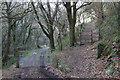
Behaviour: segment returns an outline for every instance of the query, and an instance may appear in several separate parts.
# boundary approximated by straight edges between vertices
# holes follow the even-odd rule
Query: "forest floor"
[[[115,78],[120,79],[119,74],[116,73],[112,75],[108,75],[106,74],[106,70],[104,70],[104,67],[107,61],[106,60],[102,58],[98,59],[96,59],[96,50],[92,48],[96,47],[92,44],[88,43],[85,42],[90,42],[91,36],[90,38],[91,34],[91,30],[93,29],[93,26],[90,24],[86,26],[83,31],[85,31],[81,34],[83,35],[82,40],[82,41],[84,44],[84,45],[73,47],[75,48],[71,48],[64,51],[59,54],[56,55],[58,56],[64,60],[67,65],[68,69],[69,67],[69,72],[68,70],[67,75],[77,76],[75,77],[80,78]],[[25,68],[19,68],[21,69],[13,68],[14,69],[3,70],[3,74],[2,77],[5,78],[14,78],[12,77],[18,74],[17,78],[18,76],[19,78],[19,74],[22,75],[23,78],[46,78],[48,77],[41,72],[39,67],[27,67]],[[30,58],[33,60],[35,59],[37,62],[36,55],[35,58]],[[95,37],[94,40],[98,40],[95,38],[98,36],[94,35],[93,36]],[[29,63],[30,65],[30,62]]]
[[[2,78],[8,78],[6,79],[17,78],[47,78],[47,76],[43,73],[41,72],[41,68],[39,67],[27,67],[25,68],[14,68],[10,69],[12,68],[5,70],[3,70],[2,74]]]
[[[119,74],[109,75],[107,75],[105,70],[104,69],[105,63],[106,65],[106,60],[101,58],[102,59],[96,59],[96,51],[91,49],[94,47],[94,46],[90,44],[88,44],[86,45],[78,46],[70,50],[62,52],[62,53],[58,55],[60,58],[61,56],[62,60],[63,58],[68,67],[70,71],[69,70],[68,74],[71,75],[81,78],[119,78],[120,80]]]
[[[104,66],[106,65],[107,61],[107,60],[103,58],[97,59],[96,60],[97,54],[97,53],[96,49],[92,49],[96,47],[95,46],[94,44],[91,44],[91,36],[94,43],[95,42],[98,40],[98,35],[97,31],[94,26],[93,24],[87,24],[84,28],[82,33],[81,36],[81,40],[82,44],[85,44],[80,46],[81,45],[79,45],[73,48],[71,48],[65,51],[58,55],[60,57],[65,61],[69,69],[70,70],[68,74],[71,75],[76,76],[80,78],[118,78],[120,79],[119,75],[120,74],[116,73],[112,75],[108,75],[106,74],[106,70],[104,70]],[[120,59],[118,56],[117,59]],[[92,32],[92,37],[91,35]]]
[[[71,75],[76,77],[77,78],[113,78],[120,79],[120,78],[119,74],[116,73],[112,75],[108,75],[106,74],[106,70],[104,70],[104,67],[107,61],[106,60],[102,58],[100,59],[96,59],[96,50],[92,49],[94,46],[90,44],[85,44],[87,45],[78,46],[74,48],[61,52],[63,53],[58,54],[59,58],[65,59],[64,60],[67,65],[67,69],[68,67],[69,71],[67,71],[67,75]],[[3,70],[3,74],[2,77],[5,78],[17,78],[15,77],[20,78],[18,77],[27,78],[48,78],[48,76],[46,76],[42,71],[41,73],[41,68],[39,67],[26,67],[24,68],[12,68],[5,70]]]

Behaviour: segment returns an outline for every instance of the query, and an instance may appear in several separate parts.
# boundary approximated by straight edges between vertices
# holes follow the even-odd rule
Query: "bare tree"
[[[13,43],[14,41],[13,45],[14,44],[13,48],[14,46],[14,51],[16,51],[15,48],[16,47],[15,43],[16,39],[15,41],[15,34],[16,24],[20,19],[21,21],[23,17],[26,16],[27,13],[31,11],[30,8],[19,9],[21,8],[21,4],[20,4],[16,2],[17,3],[9,2],[3,2],[2,5],[3,7],[2,12],[3,16],[2,14],[1,18],[4,18],[3,22],[7,22],[8,28],[7,34],[6,47],[6,51],[3,55],[3,61],[2,59],[3,63],[4,66],[4,63],[8,60],[8,56],[10,53],[10,48],[12,40],[13,37]],[[19,10],[18,12],[16,11]]]
[[[79,2],[63,2],[64,5],[67,11],[67,14],[69,23],[69,27],[70,33],[69,32],[70,38],[70,46],[74,46],[76,41],[75,36],[75,30],[76,18],[76,14],[79,9],[83,7],[91,4],[91,2],[89,3],[84,3],[84,2],[80,5],[82,6],[77,7],[77,3]]]
[[[37,19],[38,23],[46,36],[47,36],[50,42],[50,47],[51,49],[55,49],[54,38],[54,29],[53,25],[55,20],[56,15],[57,17],[58,7],[59,9],[59,5],[60,4],[56,3],[55,8],[54,10],[51,10],[50,2],[48,2],[46,3],[47,9],[46,9],[42,3],[38,3],[39,7],[41,11],[42,17],[44,18],[46,25],[42,24],[42,21],[39,16],[38,11],[37,11],[35,6],[33,2],[31,2],[33,8]]]

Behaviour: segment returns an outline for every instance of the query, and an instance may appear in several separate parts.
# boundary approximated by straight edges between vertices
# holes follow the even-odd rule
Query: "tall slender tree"
[[[40,18],[37,10],[33,2],[31,2],[33,9],[37,19],[38,23],[40,26],[45,35],[47,36],[50,42],[50,47],[51,49],[55,49],[54,35],[54,25],[53,27],[55,19],[55,18],[57,15],[58,10],[59,6],[59,5],[58,1],[55,5],[55,9],[53,11],[50,5],[50,2],[47,2],[46,5],[48,7],[45,8],[43,4],[41,2],[39,3],[38,4],[39,7],[41,12],[42,16],[44,19],[46,25],[43,24],[41,19]]]
[[[71,48],[73,46],[75,46],[76,39],[75,38],[75,30],[76,18],[76,14],[79,9],[83,7],[91,4],[91,2],[89,3],[84,3],[84,2],[80,5],[82,6],[77,7],[77,3],[79,2],[63,2],[64,5],[66,9],[67,13],[68,20],[69,24],[69,28],[70,32],[69,31],[70,40],[70,44]]]
[[[8,26],[6,27],[8,28],[7,35],[6,46],[6,50],[4,54],[3,55],[2,62],[3,60],[3,66],[5,62],[6,63],[8,59],[9,56],[8,56],[10,53],[10,48],[12,41],[12,37],[13,39],[14,54],[15,52],[15,46],[16,48],[15,43],[15,34],[16,22],[23,19],[24,15],[25,17],[27,13],[31,11],[30,8],[19,9],[21,8],[21,4],[16,2],[14,4],[11,0],[11,2],[3,2],[2,4],[3,8],[2,9],[2,14],[4,14],[0,17],[3,18],[5,21],[5,23],[6,21]],[[17,13],[17,8],[19,10]]]

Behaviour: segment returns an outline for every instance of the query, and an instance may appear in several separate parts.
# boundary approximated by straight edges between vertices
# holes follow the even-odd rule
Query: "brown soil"
[[[59,56],[59,57],[64,59],[64,60],[68,66],[69,70],[70,70],[68,74],[71,75],[76,76],[80,78],[119,78],[120,80],[119,74],[111,75],[107,75],[104,69],[104,67],[107,61],[102,59],[96,59],[96,51],[91,49],[95,46],[88,44],[86,45],[84,45],[76,47],[71,50],[65,51],[57,56]]]

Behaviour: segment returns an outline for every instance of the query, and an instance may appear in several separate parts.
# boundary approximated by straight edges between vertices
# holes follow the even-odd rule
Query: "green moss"
[[[9,59],[6,63],[6,65],[2,66],[2,69],[6,69],[10,67],[16,62],[16,58],[12,55],[9,55]]]
[[[117,70],[113,67],[110,68],[110,69],[105,72],[109,75],[111,75]]]
[[[52,59],[52,66],[59,69],[61,71],[66,73],[67,70],[66,69],[68,68],[64,60],[63,59],[56,56],[55,55]]]
[[[99,41],[95,44],[99,45],[103,45],[104,46],[109,45],[105,42],[103,41]]]
[[[98,42],[97,43],[97,47],[96,45],[97,49],[97,59],[101,57],[102,56],[107,55],[109,52],[108,44],[106,42],[100,41]]]
[[[66,36],[62,37],[62,42],[63,48],[69,44],[69,35],[67,34]]]

